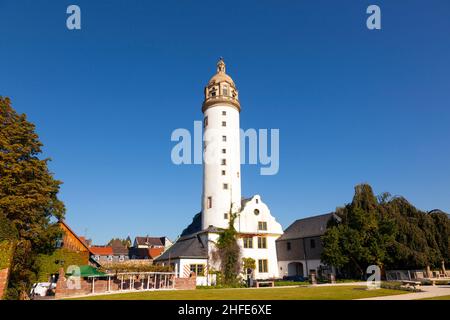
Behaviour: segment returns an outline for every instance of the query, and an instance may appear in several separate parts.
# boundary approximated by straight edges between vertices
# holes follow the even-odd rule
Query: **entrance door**
[[[303,264],[299,262],[293,262],[288,264],[288,276],[299,276],[303,277]]]

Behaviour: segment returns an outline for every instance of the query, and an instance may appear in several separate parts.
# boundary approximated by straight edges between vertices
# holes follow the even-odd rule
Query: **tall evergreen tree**
[[[338,208],[336,214],[342,218],[339,223],[332,221],[322,239],[324,247],[322,258],[327,264],[338,267],[344,275],[351,277],[363,277],[367,266],[373,264],[390,269],[414,269],[429,266],[437,268],[441,266],[442,261],[449,263],[449,255],[450,220],[446,214],[438,210],[428,213],[418,210],[403,197],[392,197],[387,192],[376,198],[369,185],[360,185],[355,187],[355,195],[352,202],[343,208]]]
[[[355,194],[352,202],[343,208],[339,208],[336,213],[342,219],[340,223],[332,222],[322,239],[324,246],[324,250],[322,256],[323,261],[329,264],[340,268],[346,275],[356,277],[364,277],[367,266],[372,265],[378,265],[383,266],[388,259],[386,253],[387,248],[393,245],[393,237],[395,232],[392,222],[380,208],[377,199],[374,195],[372,189],[369,185],[363,184],[355,187]]]
[[[52,219],[61,219],[65,211],[64,205],[57,197],[61,182],[54,179],[48,168],[48,159],[40,159],[41,149],[43,145],[35,131],[35,126],[29,122],[24,114],[18,114],[11,106],[10,99],[0,97],[0,214],[7,218],[13,229],[17,230],[17,240],[11,268],[8,297],[17,299],[23,297],[28,290],[35,276],[37,268],[35,264],[37,253],[50,253],[54,248],[55,239],[61,231]]]

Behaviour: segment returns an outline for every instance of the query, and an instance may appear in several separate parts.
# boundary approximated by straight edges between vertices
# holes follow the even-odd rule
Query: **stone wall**
[[[14,242],[7,240],[3,240],[5,241],[0,241],[0,301],[4,298],[8,286],[9,274],[12,258],[14,250]]]
[[[9,268],[4,269],[0,270],[0,300],[3,299],[4,295],[6,292],[7,286],[8,284]]]

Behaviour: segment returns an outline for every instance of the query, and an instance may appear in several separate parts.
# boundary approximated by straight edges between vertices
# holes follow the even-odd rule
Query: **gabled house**
[[[164,247],[150,248],[141,248],[133,247],[129,249],[129,258],[133,260],[152,260],[152,261],[159,256],[164,252]]]
[[[68,225],[63,219],[58,222],[62,232],[61,237],[57,240],[56,247],[59,248],[67,249],[71,251],[79,253],[84,259],[83,263],[98,266],[97,262],[91,259],[92,254],[88,242],[84,237],[79,237]]]
[[[91,253],[91,257],[100,264],[103,264],[109,262],[116,262],[114,261],[114,257],[113,248],[110,246],[92,246],[90,247]]]
[[[328,222],[333,219],[340,221],[340,218],[334,213],[328,213],[322,215],[314,216],[297,220],[293,223],[285,230],[283,235],[276,240],[278,264],[280,277],[286,278],[307,277],[312,273],[317,273],[330,269],[322,263],[320,258],[323,250],[321,237],[326,231]]]
[[[133,247],[138,248],[162,248],[165,250],[171,246],[172,242],[166,237],[165,236],[161,237],[151,237],[147,236],[143,237],[139,236],[135,238],[134,242]]]

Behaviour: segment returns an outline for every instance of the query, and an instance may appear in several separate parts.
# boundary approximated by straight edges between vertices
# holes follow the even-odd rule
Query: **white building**
[[[254,258],[256,265],[256,269],[251,276],[255,279],[279,278],[275,240],[283,233],[281,226],[271,214],[269,209],[258,194],[244,200],[241,193],[240,132],[240,114],[241,108],[237,89],[234,82],[226,72],[224,60],[220,59],[217,65],[217,72],[210,80],[204,90],[205,97],[202,107],[202,111],[204,115],[204,149],[202,211],[195,216],[192,223],[184,230],[180,237],[165,253],[155,260],[155,263],[173,264],[181,277],[188,277],[192,271],[197,274],[197,284],[210,284],[211,280],[206,277],[208,270],[219,270],[219,263],[211,258],[216,248],[215,244],[222,230],[229,227],[230,214],[236,214],[234,226],[239,236],[238,242],[241,247],[241,258]]]

